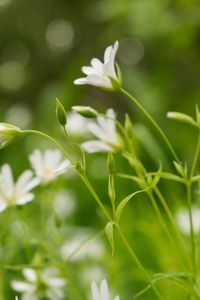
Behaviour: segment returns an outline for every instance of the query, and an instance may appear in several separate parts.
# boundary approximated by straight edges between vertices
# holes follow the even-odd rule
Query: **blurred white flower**
[[[56,178],[56,176],[61,174],[62,173],[70,166],[70,162],[69,161],[65,159],[63,161],[62,153],[58,150],[54,150],[48,149],[42,153],[43,152],[37,149],[33,151],[33,152],[29,157],[30,162],[35,172],[37,177],[39,178],[42,183],[48,183]]]
[[[87,127],[88,121],[88,120],[77,113],[73,112],[68,113],[67,116],[67,123],[66,127],[67,131],[70,135],[77,136],[84,136],[88,134],[89,132]]]
[[[37,271],[33,269],[29,268],[23,269],[23,275],[26,281],[19,281],[13,280],[11,283],[12,288],[22,294],[21,300],[39,300],[45,298],[52,300],[59,300],[64,298],[64,286],[66,285],[66,281],[60,277],[57,269],[52,269],[48,268],[41,271]]]
[[[40,183],[39,182],[38,178],[34,178],[33,175],[32,171],[28,170],[24,171],[18,179],[16,183],[14,183],[12,172],[10,165],[6,164],[4,165],[3,165],[0,171],[0,212],[4,210],[9,206],[19,205],[23,205],[33,200],[34,198],[34,194],[29,192]]]
[[[57,214],[62,217],[64,218],[70,216],[75,212],[76,208],[76,196],[74,192],[70,190],[64,189],[63,189],[55,195],[54,208]]]
[[[99,152],[103,152],[101,151],[107,152],[111,151],[116,152],[121,151],[123,148],[123,143],[121,137],[118,135],[115,122],[116,116],[116,114],[113,109],[108,109],[106,113],[107,117],[99,116],[98,115],[96,123],[95,121],[88,122],[88,128],[91,133],[98,138],[97,140],[93,140],[89,141],[83,143],[82,146],[84,150],[90,153]]]
[[[175,218],[176,222],[180,229],[184,234],[189,235],[190,233],[190,226],[189,213],[187,209],[181,209],[176,213]],[[200,208],[196,206],[193,206],[192,209],[192,217],[194,230],[195,234],[198,234],[200,231]]]
[[[117,40],[113,46],[111,46],[107,47],[104,53],[104,62],[102,63],[99,59],[95,58],[94,57],[91,61],[91,66],[86,66],[82,67],[82,70],[86,77],[77,79],[73,82],[78,85],[82,85],[87,84],[112,90],[115,89],[112,82],[110,78],[114,79],[120,86],[120,79],[116,73],[115,68],[115,59],[116,53],[118,49],[119,44]]]
[[[92,300],[108,300],[110,299],[108,285],[106,279],[104,279],[101,281],[100,288],[97,287],[97,284],[93,281],[91,285],[92,295]],[[114,300],[120,300],[120,298],[119,296],[115,296]]]

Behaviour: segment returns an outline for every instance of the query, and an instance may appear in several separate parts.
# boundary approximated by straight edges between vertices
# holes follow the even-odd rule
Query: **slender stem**
[[[161,294],[157,288],[154,284],[150,276],[143,266],[132,248],[121,230],[118,224],[117,227],[117,228],[121,239],[125,247],[129,253],[133,260],[136,264],[138,268],[142,272],[146,279],[150,284],[155,293],[159,299],[163,300],[165,299]]]
[[[179,158],[178,157],[169,140],[163,131],[158,124],[153,118],[140,103],[137,99],[136,99],[128,92],[122,88],[121,87],[121,92],[126,95],[129,99],[131,99],[134,103],[145,115],[154,126],[156,129],[160,134],[165,141],[169,148],[173,156],[177,162],[179,162]]]
[[[107,211],[99,197],[94,189],[92,185],[86,176],[87,175],[81,174],[80,175],[80,176],[83,181],[87,187],[90,192],[93,196],[96,201],[101,208],[104,213],[104,214],[109,221],[112,221],[112,219],[110,215]]]
[[[196,274],[196,251],[195,238],[193,222],[192,215],[192,207],[191,190],[191,183],[189,180],[186,184],[187,196],[187,201],[189,214],[190,228],[191,248],[192,246],[192,261],[194,274]]]
[[[158,188],[156,187],[154,187],[155,192],[160,200],[164,208],[172,226],[174,233],[180,245],[180,248],[186,259],[188,265],[189,267],[190,263],[188,259],[188,256],[185,250],[185,246],[184,245],[181,237],[179,231],[178,231],[175,223],[174,220],[173,216],[167,204],[165,199]]]
[[[195,171],[198,161],[200,150],[200,130],[199,132],[198,139],[196,149],[193,163],[190,176],[190,180],[192,178],[195,172]]]
[[[160,222],[164,229],[170,242],[175,250],[180,249],[176,243],[175,242],[171,235],[171,234],[161,213],[154,197],[152,193],[151,192],[147,192],[151,201],[152,205],[155,210],[156,213],[160,221]],[[185,265],[183,262],[182,258],[179,254],[178,257],[181,263]]]
[[[76,153],[74,146],[69,137],[65,126],[63,126],[65,137],[73,154],[76,161],[76,163],[80,164],[79,163],[79,159]]]

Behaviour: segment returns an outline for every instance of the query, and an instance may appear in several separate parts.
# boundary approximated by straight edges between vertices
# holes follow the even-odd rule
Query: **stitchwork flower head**
[[[100,285],[100,288],[98,288],[97,284],[94,282],[93,281],[91,285],[92,295],[92,300],[110,300],[108,285],[106,279],[102,280],[102,281]],[[114,300],[120,300],[120,298],[119,296],[115,296]]]
[[[29,159],[37,177],[39,178],[42,183],[49,183],[49,182],[54,180],[57,174],[58,175],[62,173],[62,172],[66,170],[66,168],[70,166],[70,162],[65,159],[66,160],[63,160],[61,152],[58,150],[53,150],[49,149],[43,152],[37,149],[29,156]]]
[[[4,165],[3,165],[0,171],[0,212],[6,209],[8,206],[23,205],[33,200],[34,198],[34,194],[29,192],[40,183],[39,182],[38,178],[34,178],[33,175],[32,171],[28,170],[24,171],[15,183],[14,182],[12,172],[10,165],[6,164]]]
[[[23,269],[23,275],[26,281],[19,281],[13,280],[11,283],[12,288],[18,292],[22,293],[22,300],[37,300],[46,298],[50,300],[60,300],[64,298],[64,288],[66,284],[65,280],[59,276],[59,273],[57,269],[52,269],[48,268],[41,271],[37,271],[33,269],[29,268]]]
[[[86,77],[77,79],[74,82],[75,84],[80,85],[88,84],[91,85],[104,88],[107,89],[114,90],[117,88],[113,85],[121,85],[121,80],[119,74],[116,73],[115,66],[115,58],[118,48],[119,44],[117,40],[113,46],[111,46],[107,47],[104,53],[104,62],[102,62],[98,59],[94,57],[91,61],[91,66],[86,66],[82,67],[82,70]]]
[[[123,148],[123,142],[121,138],[117,132],[115,123],[116,115],[116,114],[113,109],[108,109],[105,117],[103,116],[99,116],[98,115],[96,123],[95,121],[88,122],[88,128],[91,133],[98,138],[95,140],[88,141],[83,143],[82,146],[84,150],[90,153],[99,152],[107,152],[111,151],[114,152],[118,152],[122,150]]]

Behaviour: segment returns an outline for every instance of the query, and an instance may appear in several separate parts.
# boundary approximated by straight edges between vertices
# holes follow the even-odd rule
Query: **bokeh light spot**
[[[72,47],[74,35],[74,31],[72,25],[68,22],[64,20],[55,20],[48,25],[46,33],[46,37],[47,43],[50,49],[56,52],[64,52],[66,51]]]

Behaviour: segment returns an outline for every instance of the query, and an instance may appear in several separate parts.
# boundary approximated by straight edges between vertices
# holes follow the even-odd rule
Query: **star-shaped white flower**
[[[190,233],[190,225],[189,214],[187,209],[181,208],[183,209],[178,210],[177,214],[176,212],[175,218],[176,222],[182,233],[186,234],[184,235],[189,235]],[[192,216],[194,233],[197,234],[199,234],[200,230],[200,208],[194,205],[192,207]]]
[[[92,300],[108,300],[110,299],[109,295],[109,291],[108,286],[106,279],[102,280],[102,281],[100,285],[100,288],[98,288],[97,284],[94,282],[93,281],[91,285],[92,295]],[[120,300],[120,298],[117,294],[117,296],[115,296],[114,300]]]
[[[0,212],[6,209],[8,206],[23,205],[33,200],[34,198],[34,194],[29,192],[40,183],[39,182],[38,178],[34,178],[33,175],[32,171],[28,170],[24,171],[15,183],[14,182],[12,172],[10,165],[6,164],[4,165],[3,165],[0,171]]]
[[[66,281],[62,278],[60,278],[59,273],[57,269],[50,269],[50,268],[39,271],[29,268],[23,269],[23,275],[26,281],[19,281],[13,280],[11,283],[12,288],[18,292],[22,293],[22,300],[37,300],[41,299],[46,298],[50,300],[59,300],[64,298],[64,286],[66,285]]]
[[[82,67],[82,70],[86,77],[77,79],[73,82],[78,85],[82,85],[87,84],[95,86],[113,90],[115,88],[111,79],[109,78],[112,78],[116,83],[117,84],[121,85],[121,80],[116,72],[115,67],[115,58],[118,48],[119,44],[117,40],[113,46],[111,46],[107,47],[104,53],[104,62],[102,62],[98,59],[94,57],[91,61],[91,66],[86,66]]]
[[[29,156],[29,159],[37,177],[39,178],[42,183],[49,183],[49,182],[54,180],[56,176],[60,174],[64,171],[66,170],[66,168],[70,166],[70,162],[68,160],[64,159],[63,158],[61,153],[59,150],[55,150],[47,149],[47,150],[43,152],[37,149]]]
[[[92,134],[98,138],[99,139],[88,141],[83,143],[82,146],[84,150],[90,153],[99,152],[110,152],[108,151],[116,152],[121,151],[123,148],[123,143],[121,138],[118,134],[116,129],[115,118],[116,120],[116,115],[113,109],[108,109],[106,113],[107,118],[103,116],[99,116],[98,115],[96,123],[95,121],[88,122],[88,129]]]

